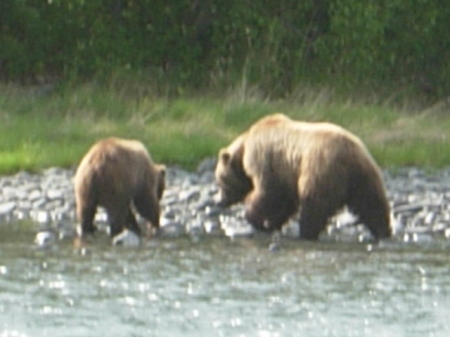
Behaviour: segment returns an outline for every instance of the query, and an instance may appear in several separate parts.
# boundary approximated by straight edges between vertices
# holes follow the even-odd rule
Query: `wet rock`
[[[138,247],[140,244],[140,239],[138,235],[131,231],[127,229],[126,229],[114,237],[112,241],[113,245],[127,247]]]
[[[17,188],[12,186],[7,186],[2,188],[2,193],[3,197],[7,199],[14,200],[16,199],[16,194]]]
[[[35,200],[32,203],[32,207],[35,209],[39,209],[44,207],[47,202],[48,201],[44,198],[39,198]]]
[[[278,242],[272,242],[271,244],[270,242],[269,248],[268,248],[270,252],[278,252],[280,249],[280,243]]]
[[[35,244],[38,248],[47,248],[54,244],[56,240],[55,235],[53,232],[49,231],[41,231],[36,234],[34,242]]]
[[[165,237],[178,237],[184,234],[185,232],[185,226],[180,222],[174,219],[164,218],[161,222],[159,231],[159,235]]]
[[[1,204],[0,205],[0,216],[5,215],[10,213],[14,210],[16,206],[16,202],[11,201],[9,202],[5,202]]]
[[[170,194],[166,193],[165,192],[163,200],[161,201],[161,205],[166,206],[168,206],[173,205],[177,203],[178,199],[177,195],[173,193],[174,194]]]
[[[221,227],[224,232],[226,236],[234,238],[235,237],[240,237],[244,236],[245,237],[250,236],[254,234],[254,230],[252,226],[247,223],[232,216],[227,215],[225,216],[220,216]]]
[[[200,162],[200,163],[197,167],[197,173],[200,175],[204,174],[208,174],[213,173],[217,164],[217,158],[215,157],[210,157],[212,158],[207,158]]]
[[[197,199],[200,195],[200,190],[198,186],[194,186],[194,187],[189,188],[180,192],[178,197],[178,201],[184,202],[188,202]]]
[[[27,191],[23,188],[19,188],[17,189],[16,190],[16,198],[19,200],[24,200],[28,198],[28,193],[29,195],[28,191]]]
[[[357,220],[357,217],[349,211],[345,210],[345,211],[337,215],[335,219],[336,227],[340,228],[345,227],[351,226],[355,224]]]
[[[218,206],[213,203],[211,205],[207,205],[204,210],[206,216],[211,217],[218,217],[221,213],[223,210],[223,208]]]
[[[204,218],[199,212],[196,217],[192,218],[191,220],[186,223],[186,231],[188,234],[196,236],[204,234],[205,230],[204,225]]]
[[[215,179],[214,172],[210,171],[212,172],[207,172],[201,173],[201,174],[199,178],[199,183],[205,184],[209,184],[213,183]]]
[[[73,225],[73,221],[72,221],[65,219],[61,219],[56,222],[55,228],[58,233],[58,239],[62,240],[63,239],[69,238],[71,239],[75,237],[76,233],[76,231]]]
[[[433,224],[431,228],[433,232],[439,233],[437,232],[444,232],[448,227],[449,229],[450,225],[448,222],[440,222]]]
[[[51,217],[49,212],[48,211],[40,210],[32,210],[30,216],[31,214],[31,219],[36,222],[39,223],[43,224],[44,223],[50,223]]]
[[[420,243],[429,243],[433,241],[433,238],[431,234],[427,232],[425,232],[419,233],[421,232],[418,232],[414,233],[405,233],[403,237],[403,241],[405,242]]]
[[[394,213],[413,213],[418,212],[424,208],[427,205],[422,202],[418,202],[420,203],[408,203],[401,205],[398,206],[394,208]],[[416,197],[415,195],[414,198]]]
[[[213,218],[211,219],[206,219],[204,223],[204,227],[205,231],[207,234],[218,235],[222,235],[223,233],[222,229],[221,228],[219,220],[217,218]]]
[[[371,242],[373,238],[372,237],[369,232],[365,231],[361,232],[363,233],[358,234],[358,241],[364,243]]]
[[[58,189],[51,189],[47,191],[46,195],[49,200],[60,199],[62,199],[64,196],[64,190]]]
[[[223,228],[225,235],[231,238],[242,237],[248,237],[253,235],[254,234],[254,230],[251,226],[247,225],[245,226],[240,225],[237,225],[233,226],[227,226]]]
[[[204,235],[226,235],[230,237],[249,236],[254,234],[254,229],[243,219],[244,207],[240,205],[225,209],[216,206],[213,199],[218,190],[214,180],[215,158],[208,158],[199,164],[195,172],[190,172],[174,167],[168,167],[166,174],[166,188],[161,204],[161,223],[160,234],[164,236],[172,236],[189,235],[197,237]],[[430,173],[417,168],[402,168],[395,171],[384,171],[386,186],[392,211],[392,223],[394,236],[403,241],[421,243],[431,238],[439,237],[450,240],[450,168]],[[58,168],[50,168],[39,174],[33,174],[22,172],[12,176],[0,177],[0,223],[29,219],[39,224],[44,224],[63,237],[71,236],[76,223],[75,214],[75,203],[72,179],[75,171]],[[332,238],[343,237],[365,242],[368,234],[367,229],[358,223],[357,218],[350,213],[344,212],[332,219],[327,229],[323,234]],[[298,237],[299,233],[298,219],[294,218],[282,228],[282,236]],[[108,226],[106,213],[101,208],[96,215],[95,220],[99,228],[107,230]]]
[[[299,221],[297,220],[290,220],[282,229],[282,234],[285,236],[293,238],[297,238],[300,236],[300,232]]]
[[[424,225],[429,226],[431,226],[435,221],[437,217],[438,216],[436,212],[427,212],[424,217],[423,221]]]

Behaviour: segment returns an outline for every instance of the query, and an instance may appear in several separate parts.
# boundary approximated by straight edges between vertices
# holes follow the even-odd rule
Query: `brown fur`
[[[226,206],[245,200],[246,218],[256,228],[269,231],[278,230],[293,215],[300,211],[300,234],[302,238],[315,240],[326,226],[329,218],[346,205],[355,213],[371,232],[376,239],[391,236],[389,207],[380,171],[364,145],[357,137],[340,127],[329,123],[310,123],[292,120],[283,114],[275,114],[260,119],[246,132],[240,136],[226,148],[221,150],[215,174],[219,187],[218,202]]]
[[[155,165],[143,144],[137,141],[114,138],[108,138],[95,143],[82,160],[75,175],[74,182],[77,210],[77,216],[80,223],[79,232],[81,236],[95,231],[93,220],[98,206],[103,206],[107,212],[111,236],[118,234],[126,227],[138,234],[140,230],[133,213],[133,208],[156,228],[159,228],[159,203],[165,187],[165,167],[161,165]]]

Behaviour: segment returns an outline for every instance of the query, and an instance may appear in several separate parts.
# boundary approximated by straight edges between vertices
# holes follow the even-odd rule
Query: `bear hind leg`
[[[129,220],[129,214],[130,210],[128,205],[119,206],[115,205],[115,207],[107,207],[108,220],[110,227],[110,237],[114,237],[122,232],[122,231],[127,225]]]
[[[140,193],[134,198],[133,202],[136,209],[138,213],[148,221],[149,221],[154,228],[159,228],[159,212],[160,212],[158,200],[150,195],[146,193]]]
[[[128,219],[125,225],[128,229],[139,235],[141,234],[141,231],[139,226],[137,222],[131,207],[130,206],[128,213]]]
[[[341,183],[338,178],[334,180],[326,179],[329,175],[325,174],[317,176],[316,174],[310,175],[303,174],[300,179],[299,184],[300,206],[300,239],[317,240],[321,232],[327,227],[329,219],[341,208],[344,206],[345,194],[345,190],[341,187]]]

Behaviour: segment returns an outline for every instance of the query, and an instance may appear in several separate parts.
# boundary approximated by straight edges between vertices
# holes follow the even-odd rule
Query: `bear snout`
[[[215,205],[219,207],[225,207],[229,206],[229,204],[224,196],[224,194],[223,192],[219,190],[214,196],[213,198],[214,202]]]
[[[269,230],[269,224],[268,220],[263,217],[260,213],[255,211],[255,210],[248,207],[246,207],[244,216],[247,222],[249,223],[257,229],[262,231],[266,231]]]

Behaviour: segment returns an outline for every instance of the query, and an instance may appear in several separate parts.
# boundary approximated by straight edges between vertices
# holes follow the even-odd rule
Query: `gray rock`
[[[194,187],[189,188],[180,192],[178,197],[178,201],[185,202],[187,202],[198,199],[198,198],[200,195],[200,189],[198,186],[194,186]]]
[[[226,236],[233,238],[238,237],[245,237],[252,236],[254,233],[254,229],[249,225],[241,225],[235,224],[237,225],[227,225],[223,227],[222,227]]]
[[[206,233],[214,235],[219,235],[223,234],[219,220],[216,218],[212,218],[214,219],[206,219],[203,225]]]
[[[212,158],[207,158],[200,162],[200,163],[197,167],[197,172],[200,176],[201,175],[205,173],[209,173],[208,174],[214,171],[217,164],[217,158],[215,157],[210,157]]]
[[[11,200],[15,200],[16,198],[17,188],[12,186],[5,186],[7,187],[3,187],[1,192],[4,197]]]
[[[16,198],[20,200],[27,200],[29,194],[27,190],[23,188],[17,188],[16,191]]]
[[[46,205],[47,201],[45,198],[41,198],[34,200],[32,203],[32,207],[35,209],[40,209],[44,207]]]
[[[207,205],[204,210],[206,216],[212,217],[216,217],[220,215],[223,209],[222,208],[217,206],[213,203],[212,205]]]
[[[338,215],[335,219],[336,225],[339,228],[351,226],[355,224],[357,220],[357,217],[353,214],[350,212],[349,212],[346,210]]]
[[[60,189],[49,189],[46,194],[47,198],[51,200],[58,199],[62,199],[64,196],[64,191]]]
[[[3,215],[11,213],[16,207],[16,202],[12,201],[8,202],[5,202],[1,204],[0,205],[0,215]]]
[[[227,235],[232,237],[253,235],[254,230],[243,218],[244,208],[240,205],[225,209],[217,207],[212,199],[219,189],[214,181],[215,158],[207,158],[198,165],[196,172],[188,172],[179,168],[169,167],[166,174],[166,190],[161,201],[161,235],[169,236],[190,235]],[[401,168],[394,172],[384,171],[386,187],[392,208],[392,223],[394,236],[403,241],[418,243],[424,243],[429,239],[438,236],[450,239],[450,167],[431,174],[417,168]],[[27,219],[49,226],[57,233],[66,233],[62,237],[70,236],[75,224],[75,202],[72,181],[75,171],[58,168],[50,168],[39,174],[33,174],[22,172],[12,176],[0,177],[0,222],[6,222]],[[350,238],[356,241],[365,241],[368,233],[364,226],[358,225],[355,218],[345,212],[332,219],[324,235],[333,238]],[[283,227],[282,236],[298,237],[299,231],[298,220],[294,219]],[[108,228],[107,217],[103,209],[96,214],[95,220],[102,230]]]
[[[285,236],[293,238],[298,238],[300,234],[300,229],[298,220],[290,220],[282,229],[282,234]]]
[[[50,231],[41,231],[36,234],[34,242],[37,247],[40,248],[47,248],[55,243],[56,239],[54,233]]]
[[[431,226],[432,231],[435,232],[444,232],[448,227],[449,229],[449,223],[447,222],[437,222]]]
[[[40,210],[36,210],[38,211],[34,211],[30,212],[31,219],[36,222],[41,224],[46,223],[44,224],[50,223],[51,219],[51,216],[49,212],[48,211]]]
[[[254,234],[254,230],[251,225],[245,222],[228,215],[224,216],[220,216],[220,221],[221,227],[224,232],[226,236],[235,237],[250,236]]]
[[[161,225],[159,231],[159,235],[163,236],[164,237],[177,237],[181,236],[186,233],[185,227],[182,223],[178,221],[165,218],[165,221],[161,223]]]
[[[28,195],[28,200],[33,201],[34,201],[42,197],[42,193],[41,191],[37,189],[33,189]]]
[[[138,235],[131,231],[127,229],[126,229],[114,237],[112,241],[112,244],[117,246],[130,247],[138,247],[140,244],[140,239]]]
[[[194,219],[192,220],[187,222],[185,226],[186,226],[186,233],[192,236],[200,236],[200,235],[204,234],[205,230],[204,231],[203,223],[201,219]]]

